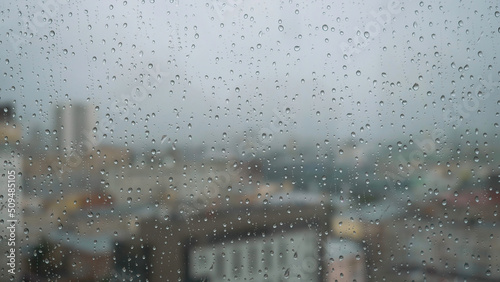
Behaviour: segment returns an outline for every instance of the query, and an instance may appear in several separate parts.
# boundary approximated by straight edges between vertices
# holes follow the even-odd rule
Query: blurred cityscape
[[[245,139],[227,141],[228,147],[216,148],[209,145],[189,148],[173,144],[166,135],[153,146],[140,149],[102,143],[98,113],[90,103],[58,105],[52,109],[54,128],[32,129],[28,139],[23,133],[23,123],[15,114],[15,104],[1,104],[0,134],[4,141],[0,148],[2,164],[2,183],[7,183],[7,170],[16,171],[18,191],[16,195],[18,222],[16,231],[17,281],[364,281],[500,281],[500,228],[497,224],[500,200],[499,165],[495,159],[499,144],[464,141],[460,136],[448,138],[445,144],[425,132],[409,141],[387,140],[383,143],[357,144],[348,140],[325,140],[324,144],[301,144],[292,139],[280,149],[267,147],[255,130],[247,129]],[[8,252],[6,192],[2,191],[0,245],[4,253]],[[10,280],[6,256],[2,256],[0,281]]]

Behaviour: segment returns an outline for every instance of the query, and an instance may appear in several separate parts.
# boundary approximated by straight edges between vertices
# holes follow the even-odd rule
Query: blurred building
[[[94,108],[91,104],[75,104],[58,105],[55,111],[55,117],[57,136],[56,144],[60,153],[65,153],[68,155],[75,154],[83,155],[93,148],[94,137],[93,128],[97,126],[96,124],[97,118]]]
[[[436,196],[411,204],[394,198],[372,207],[349,213],[345,213],[340,217],[336,217],[334,224],[335,233],[361,243],[365,248],[364,252],[367,262],[367,277],[371,281],[498,281],[500,277],[500,269],[493,267],[500,263],[500,245],[498,235],[500,230],[497,224],[497,209],[499,200],[496,192],[489,188],[468,190],[459,193]]]
[[[0,104],[0,135],[4,141],[2,145],[9,145],[7,144],[14,145],[21,137],[22,132],[20,126],[15,121],[15,117],[16,117],[14,105],[10,103]]]
[[[125,248],[131,250],[131,258],[135,249],[142,248],[149,250],[149,256],[144,258],[150,267],[146,270],[141,271],[149,281],[238,281],[251,280],[262,281],[266,279],[270,281],[322,281],[325,276],[326,263],[322,258],[328,238],[331,209],[325,205],[305,205],[297,206],[284,204],[280,206],[267,205],[256,207],[251,206],[231,209],[221,209],[209,214],[198,214],[187,219],[172,217],[167,219],[153,218],[141,223],[141,231],[139,240],[134,247]]]
[[[328,241],[325,257],[325,259],[328,263],[328,265],[326,277],[328,282],[343,281],[353,281],[362,282],[366,281],[365,256],[365,251],[363,250],[362,245],[356,242],[343,239],[333,239]]]

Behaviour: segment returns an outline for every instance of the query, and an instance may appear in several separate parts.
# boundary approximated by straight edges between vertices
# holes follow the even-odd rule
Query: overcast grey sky
[[[70,1],[54,0],[44,4],[40,1],[2,1],[0,7],[2,31],[0,56],[1,60],[0,101],[16,101],[16,107],[25,127],[36,122],[47,128],[53,127],[53,105],[81,101],[98,105],[100,118],[110,119],[114,132],[110,139],[117,144],[132,140],[139,144],[166,136],[184,142],[191,135],[191,144],[221,140],[225,131],[229,140],[241,138],[243,130],[269,131],[279,140],[293,136],[316,141],[349,137],[355,132],[355,139],[374,140],[450,126],[449,122],[443,118],[442,109],[450,109],[455,116],[462,112],[465,121],[457,125],[460,132],[478,127],[484,132],[497,123],[499,71],[498,54],[500,18],[496,1],[385,1],[360,1],[356,3],[321,1],[241,1]],[[467,110],[455,110],[457,106],[462,107],[463,99],[473,99],[479,90],[492,93],[469,102]],[[136,88],[147,90],[151,97],[133,96]],[[286,124],[290,132],[279,135],[280,121]],[[351,56],[343,57],[345,46],[350,48]],[[143,137],[149,129],[149,138]]]

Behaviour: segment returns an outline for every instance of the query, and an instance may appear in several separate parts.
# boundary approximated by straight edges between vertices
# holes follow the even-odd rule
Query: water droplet
[[[287,268],[284,274],[284,277],[287,278],[290,276],[290,268]]]

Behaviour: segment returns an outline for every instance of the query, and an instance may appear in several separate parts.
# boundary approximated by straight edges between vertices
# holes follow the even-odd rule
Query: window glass
[[[384,0],[351,2],[234,0],[184,1],[129,0],[125,1],[9,0],[0,2],[0,71],[0,177],[0,281],[442,281],[500,281],[500,230],[497,225],[500,200],[498,141],[500,94],[499,50],[500,38],[500,7],[496,1],[426,1]]]

